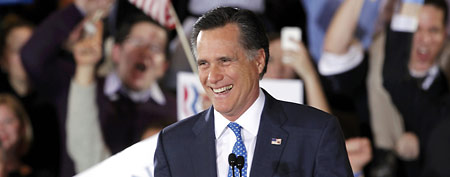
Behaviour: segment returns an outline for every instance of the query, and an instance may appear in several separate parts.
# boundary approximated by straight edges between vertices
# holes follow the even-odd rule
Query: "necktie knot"
[[[238,139],[241,138],[241,127],[238,123],[232,122],[230,122],[227,126],[233,131],[235,135]]]

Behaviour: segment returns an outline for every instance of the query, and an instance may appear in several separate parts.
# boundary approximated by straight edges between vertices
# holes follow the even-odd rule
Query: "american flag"
[[[151,17],[162,25],[169,29],[174,29],[175,27],[175,17],[171,15],[170,11],[171,9],[171,4],[170,0],[129,0],[130,3],[134,5],[138,8],[142,10],[143,12]]]
[[[273,145],[281,145],[282,139],[276,138],[272,138],[271,143]]]

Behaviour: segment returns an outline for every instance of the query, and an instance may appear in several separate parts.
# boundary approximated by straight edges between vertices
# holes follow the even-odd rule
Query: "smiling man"
[[[212,10],[201,17],[194,26],[194,31],[191,40],[198,65],[200,82],[214,105],[207,110],[170,126],[163,130],[159,138],[155,158],[155,177],[181,176],[185,177],[240,176],[266,177],[273,176],[353,176],[349,163],[341,130],[336,118],[316,109],[309,107],[277,100],[265,91],[259,87],[259,81],[265,73],[269,56],[268,41],[262,24],[252,12],[228,7],[223,7]],[[230,156],[237,156],[237,160],[229,165]]]

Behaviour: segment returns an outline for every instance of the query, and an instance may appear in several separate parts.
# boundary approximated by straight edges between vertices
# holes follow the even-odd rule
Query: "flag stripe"
[[[143,12],[151,17],[156,21],[167,28],[172,29],[175,27],[175,18],[170,12],[170,0],[129,0],[130,3],[134,5],[138,8],[142,10]]]
[[[145,1],[144,5],[142,9],[143,9],[144,13],[149,14],[147,13],[151,10],[149,9],[151,5],[154,1],[155,0],[148,0],[146,1]]]

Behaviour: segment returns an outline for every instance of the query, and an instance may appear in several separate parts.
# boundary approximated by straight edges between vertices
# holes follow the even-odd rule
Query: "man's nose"
[[[147,49],[146,50],[142,50],[141,57],[142,59],[151,60],[153,57],[153,52]]]
[[[210,71],[208,75],[208,79],[209,83],[213,83],[214,84],[223,79],[223,76],[222,71],[219,66],[212,65],[210,69]]]
[[[137,49],[136,53],[136,57],[134,57],[135,62],[141,62],[149,64],[151,64],[154,57],[153,52],[149,50],[146,48],[140,48],[138,49]]]
[[[423,34],[422,37],[422,42],[426,43],[424,44],[429,44],[431,42],[431,38],[432,38],[430,34]]]

